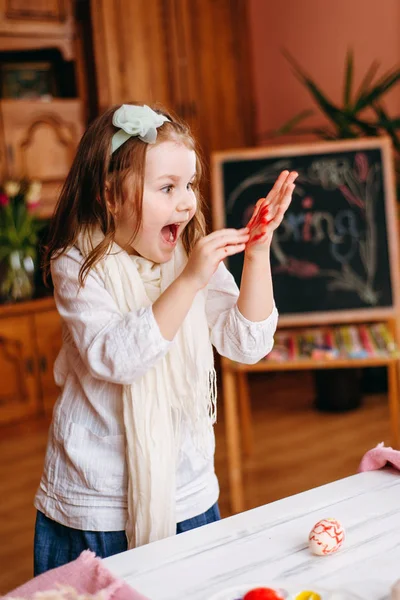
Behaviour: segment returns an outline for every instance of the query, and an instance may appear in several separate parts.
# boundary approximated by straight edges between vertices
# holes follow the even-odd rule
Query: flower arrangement
[[[33,279],[39,232],[43,224],[36,218],[36,210],[40,202],[41,188],[41,183],[37,181],[15,180],[7,180],[0,187],[0,296],[2,301],[14,301],[29,298],[33,295],[34,288]]]

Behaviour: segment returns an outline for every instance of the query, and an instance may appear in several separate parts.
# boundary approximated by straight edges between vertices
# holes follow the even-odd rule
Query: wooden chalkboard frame
[[[226,162],[267,158],[287,158],[295,156],[303,156],[315,154],[334,154],[346,151],[360,151],[370,149],[381,150],[387,237],[393,305],[384,307],[315,312],[306,314],[302,313],[293,313],[280,315],[280,326],[296,326],[333,323],[342,323],[396,319],[398,338],[400,340],[400,290],[398,226],[392,146],[390,139],[385,137],[377,137],[352,140],[321,142],[314,142],[302,144],[240,149],[212,153],[212,168],[211,172],[212,186],[212,211],[213,229],[219,229],[225,227],[225,208],[223,182],[223,166]]]

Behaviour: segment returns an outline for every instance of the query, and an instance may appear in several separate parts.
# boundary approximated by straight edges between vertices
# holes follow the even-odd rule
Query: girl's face
[[[196,210],[196,197],[192,187],[196,172],[196,155],[194,151],[189,149],[181,142],[166,141],[154,146],[149,146],[146,155],[141,228],[135,239],[131,241],[132,235],[135,228],[135,219],[132,208],[133,199],[129,200],[129,194],[118,216],[115,241],[119,245],[156,263],[163,263],[169,261],[171,257],[178,240],[187,224],[194,215]]]

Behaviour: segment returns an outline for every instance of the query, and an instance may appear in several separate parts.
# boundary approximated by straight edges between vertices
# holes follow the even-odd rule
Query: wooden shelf
[[[56,308],[55,302],[53,296],[49,296],[47,297],[38,298],[25,301],[6,304],[0,304],[0,318],[10,316],[22,315],[39,312],[51,310]]]
[[[58,48],[66,60],[73,60],[75,56],[75,42],[76,28],[73,14],[74,10],[72,0],[66,0],[59,2],[46,2],[35,0],[18,0],[18,2],[7,2],[0,0],[0,51],[15,51],[48,48]]]
[[[253,365],[248,365],[231,361],[227,359],[222,359],[226,366],[236,371],[254,372],[275,371],[304,370],[325,369],[348,368],[358,368],[380,366],[384,366],[390,363],[396,363],[400,358],[395,354],[379,357],[372,357],[356,359],[342,358],[326,360],[319,360],[305,359],[293,361],[283,361],[263,360]]]

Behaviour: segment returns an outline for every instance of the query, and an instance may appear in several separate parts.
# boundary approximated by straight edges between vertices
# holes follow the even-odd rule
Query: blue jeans
[[[92,550],[97,556],[104,558],[127,550],[127,542],[125,531],[105,532],[83,531],[67,527],[52,520],[39,511],[37,511],[34,542],[34,577],[49,570],[63,565],[77,558],[86,549]],[[217,503],[204,513],[177,524],[177,534],[211,523],[220,519],[218,504]]]

